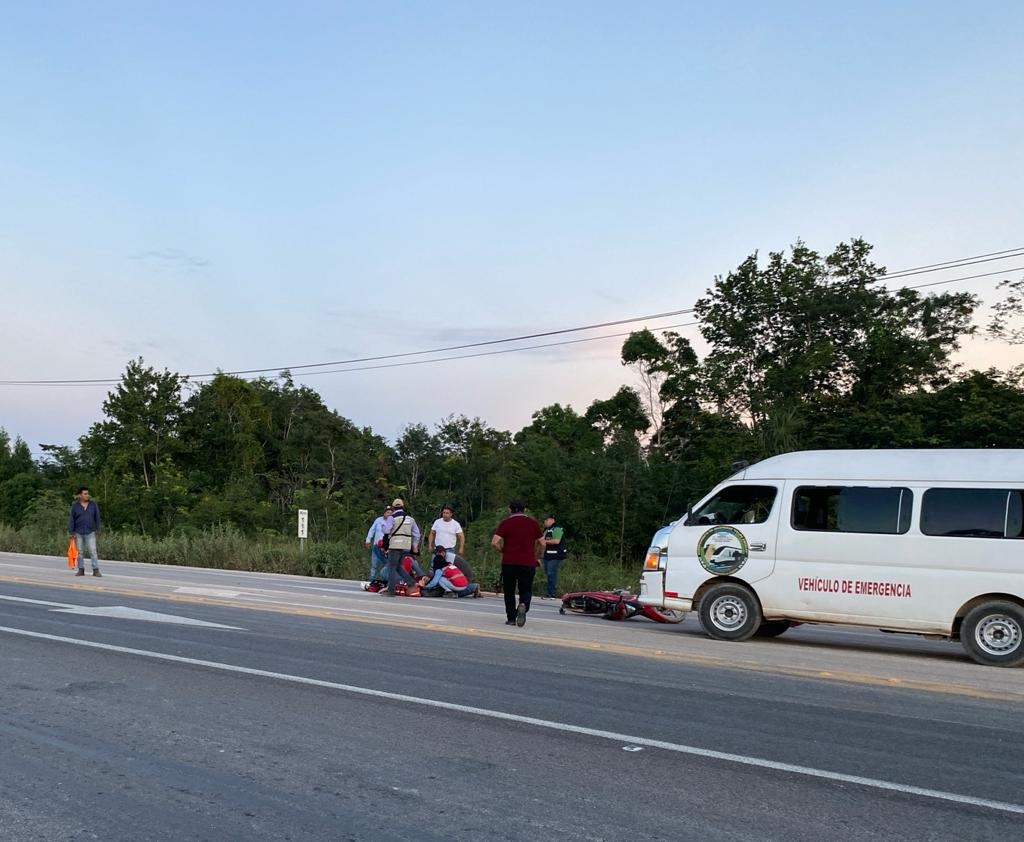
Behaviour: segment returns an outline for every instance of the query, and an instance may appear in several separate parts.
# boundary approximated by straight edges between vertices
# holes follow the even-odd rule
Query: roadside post
[[[298,509],[298,535],[300,547],[300,556],[304,556],[305,542],[308,535],[308,509]]]

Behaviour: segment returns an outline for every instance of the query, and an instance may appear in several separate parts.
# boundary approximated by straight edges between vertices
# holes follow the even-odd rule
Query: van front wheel
[[[991,601],[973,608],[965,617],[961,628],[960,637],[967,654],[979,664],[1011,667],[1024,664],[1024,609],[1015,603],[1004,601]]]
[[[700,599],[699,618],[706,633],[714,639],[738,641],[747,640],[755,634],[762,622],[762,613],[758,600],[748,588],[730,583],[722,583],[711,586]]]

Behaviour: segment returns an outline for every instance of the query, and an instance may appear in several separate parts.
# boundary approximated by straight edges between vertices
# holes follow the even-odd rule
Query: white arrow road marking
[[[7,601],[25,603],[29,604],[40,605],[56,608],[76,608],[74,605],[41,600],[30,599],[4,595],[0,595],[0,599]]]
[[[78,607],[51,609],[53,612],[106,617],[202,627],[238,630],[244,630],[237,627],[155,612],[121,606],[97,607]]]
[[[43,606],[50,608],[54,612],[107,617],[203,627],[236,630],[244,630],[242,628],[172,615],[120,606],[98,607],[90,607],[4,595],[0,595],[0,600]]]

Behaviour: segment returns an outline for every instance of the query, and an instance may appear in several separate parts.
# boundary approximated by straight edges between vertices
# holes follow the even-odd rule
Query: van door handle
[[[755,543],[749,544],[750,551],[756,551],[761,552],[766,551],[767,547],[766,542]]]

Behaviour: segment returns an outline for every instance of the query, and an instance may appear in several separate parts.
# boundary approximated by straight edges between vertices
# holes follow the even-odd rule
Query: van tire
[[[767,620],[762,622],[755,633],[755,637],[766,638],[773,638],[779,636],[791,628],[790,622],[786,620]]]
[[[754,635],[762,624],[762,612],[758,600],[749,589],[741,585],[726,582],[710,586],[700,598],[699,613],[700,621],[706,633],[714,639],[737,641],[747,640]]]
[[[992,601],[983,603],[970,610],[964,619],[960,631],[960,639],[968,655],[979,664],[1009,667],[1024,665],[1024,609],[1018,604],[1006,601]]]

